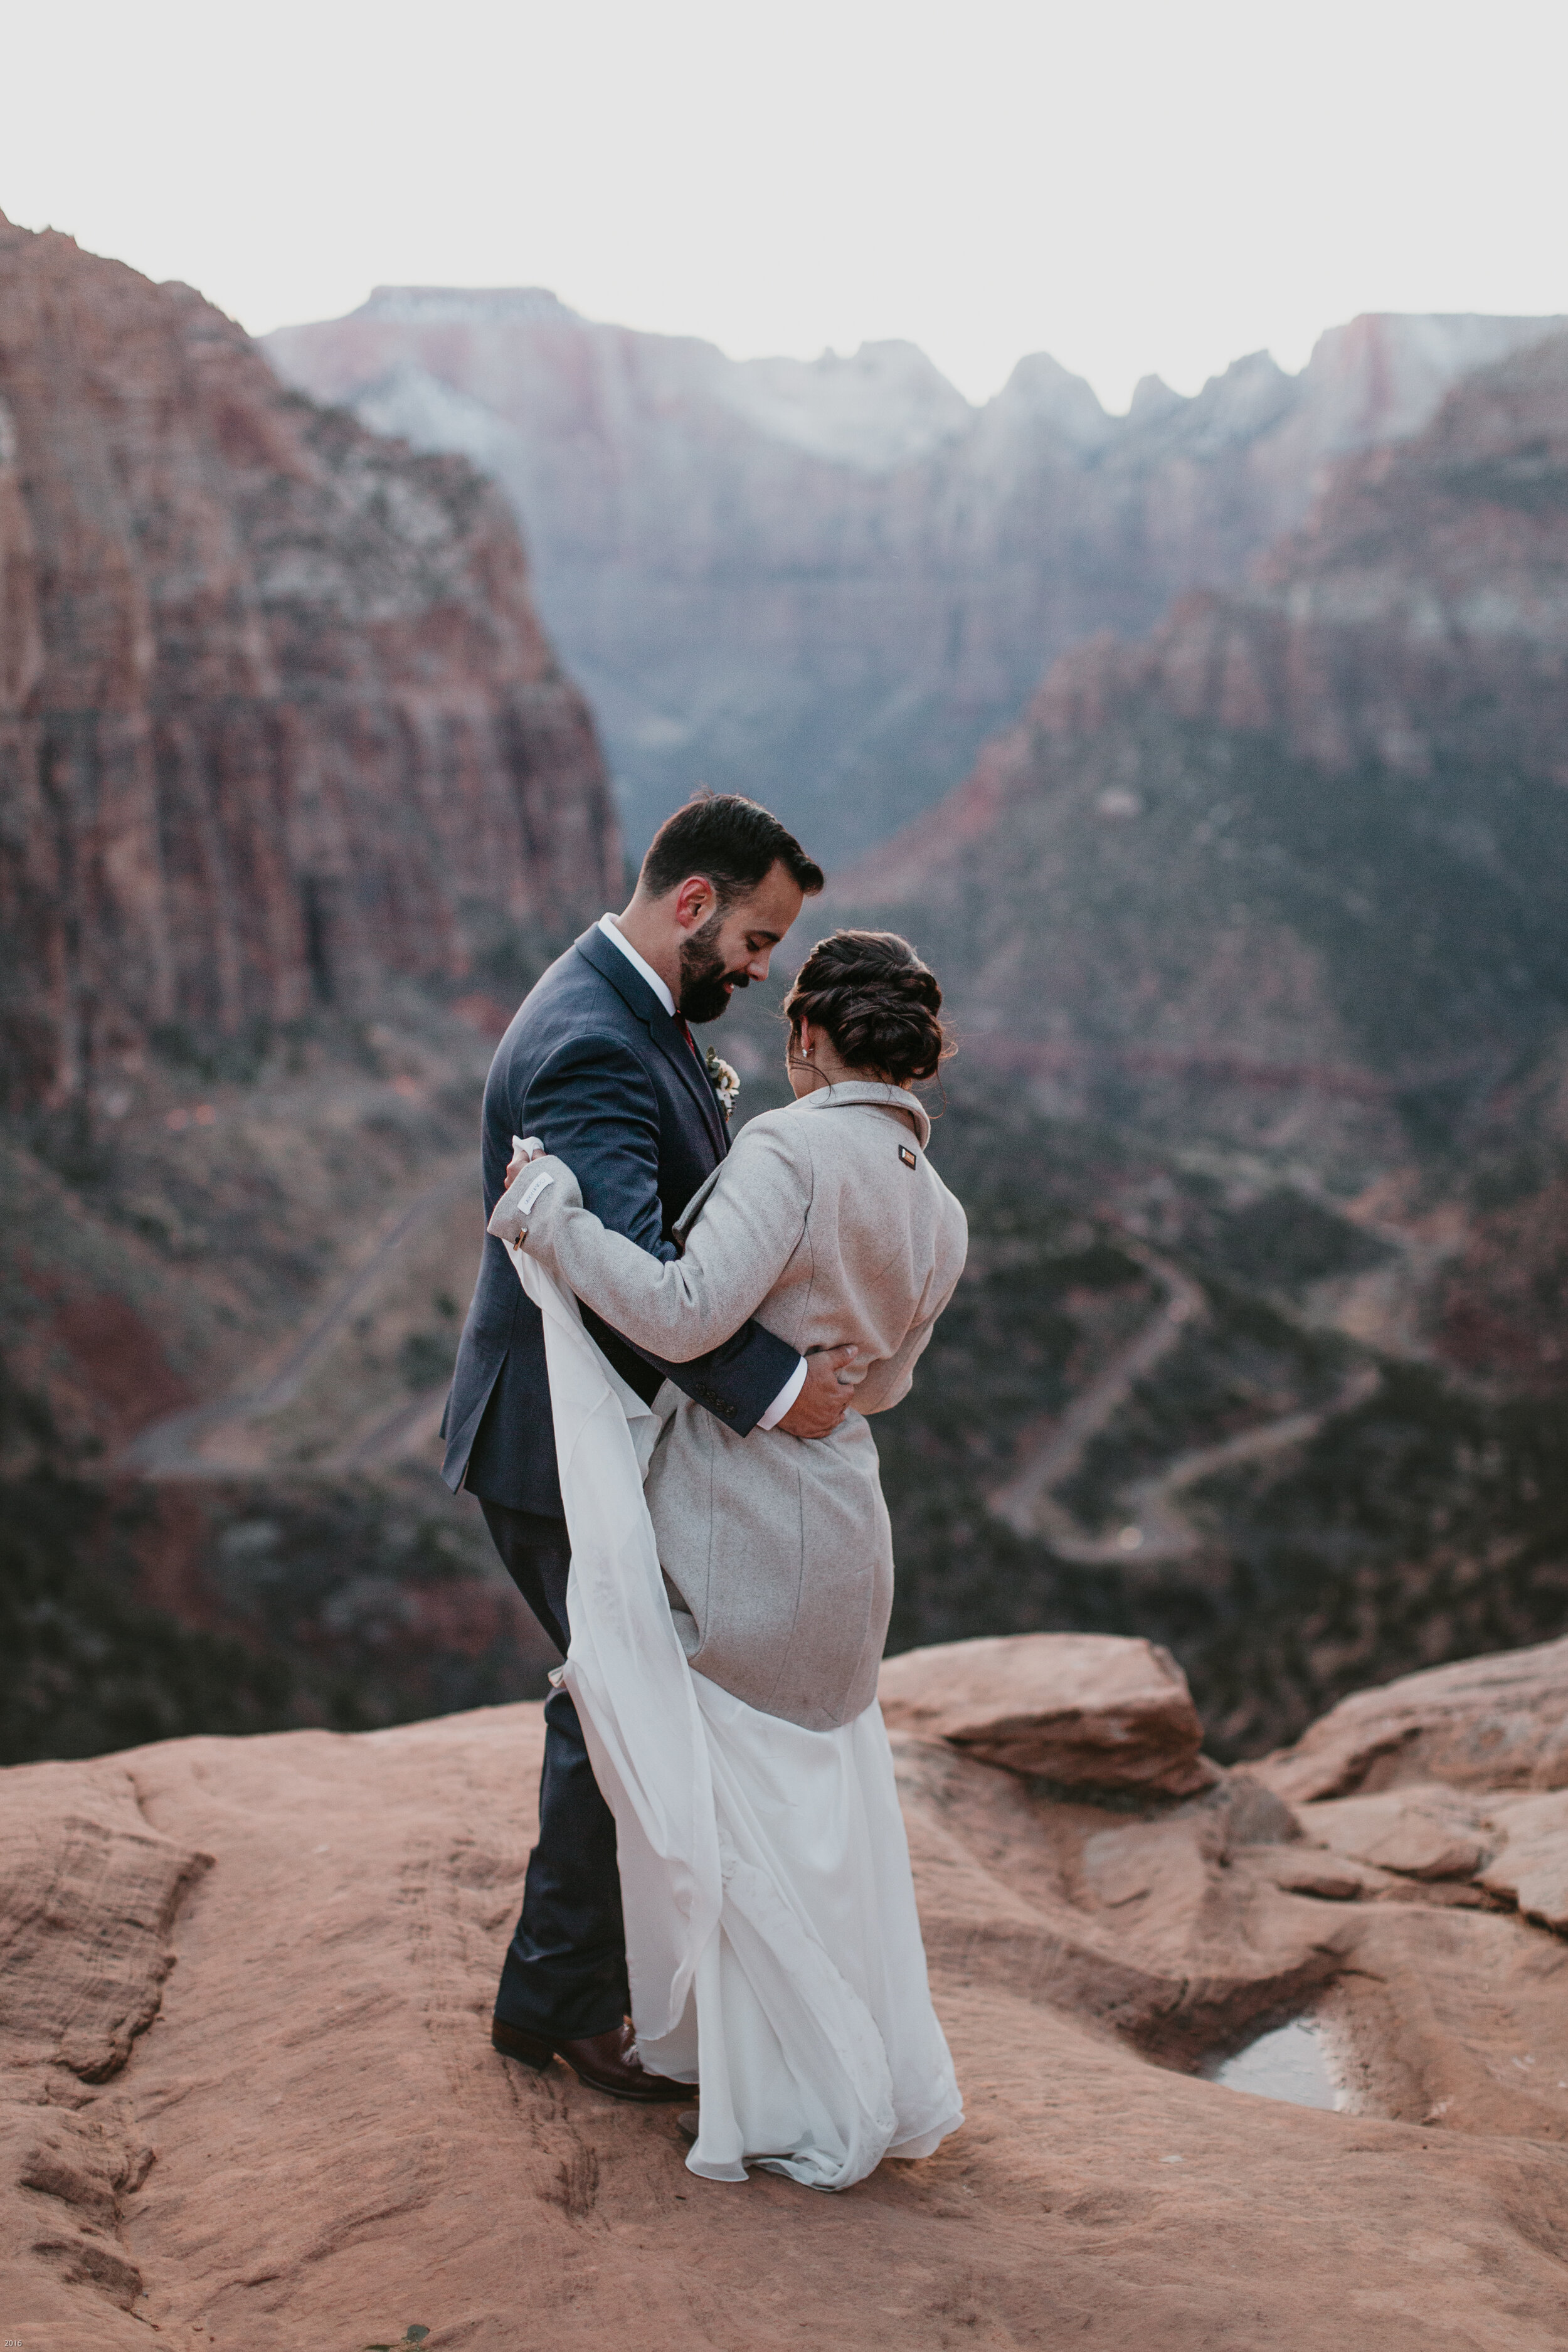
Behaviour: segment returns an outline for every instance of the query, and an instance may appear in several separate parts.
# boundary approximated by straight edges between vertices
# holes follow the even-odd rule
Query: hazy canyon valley
[[[198,295],[0,221],[0,1633],[5,1644],[0,2225],[10,2340],[54,2352],[140,2341],[147,2325],[235,2347],[510,2340],[520,2271],[550,2278],[550,2341],[587,2350],[638,2317],[649,2344],[795,2344],[803,2326],[875,2347],[1104,2344],[1331,2352],[1347,2343],[1545,2352],[1562,2341],[1568,1797],[1568,333],[1559,320],[1366,318],[1330,330],[1299,377],[1254,355],[1186,401],[1151,380],[1121,419],[1043,355],[976,411],[908,344],[803,364],[591,323],[536,290],[382,289],[355,315],[252,341]],[[699,778],[769,798],[833,869],[802,936],[852,919],[905,929],[942,972],[962,1046],[934,1094],[936,1158],[971,1212],[972,1263],[908,1402],[878,1426],[900,1576],[885,1690],[935,1986],[972,2120],[931,2167],[894,2165],[828,2205],[773,2181],[694,2199],[672,2126],[506,2068],[483,2038],[497,1944],[518,1898],[548,1656],[472,1506],[437,1480],[435,1430],[478,1250],[475,1115],[492,1043],[544,961],[625,890],[626,853]],[[738,1001],[717,1040],[743,1073],[741,1116],[782,1099],[776,985]]]
[[[468,1506],[434,1478],[434,1426],[476,1255],[473,1120],[489,1045],[543,960],[622,889],[623,853],[699,777],[770,797],[834,867],[827,905],[804,919],[896,921],[942,968],[961,1034],[935,1149],[973,1213],[973,1265],[910,1401],[879,1432],[900,1552],[896,1645],[1058,1628],[1158,1638],[1178,1654],[1221,1757],[1262,1753],[1363,1683],[1561,1633],[1568,1593],[1563,1286],[1567,1264],[1568,340],[1555,320],[1366,318],[1330,331],[1300,377],[1254,356],[1184,401],[1151,380],[1121,419],[1044,356],[974,411],[908,345],[814,362],[731,362],[707,345],[593,324],[538,293],[384,289],[354,316],[253,342],[194,294],[9,226],[0,230],[4,999],[8,1633],[26,1668],[6,1725],[11,1756],[88,1752],[176,1730],[375,1725],[534,1693],[545,1661]],[[750,1110],[777,1099],[777,1026],[759,991],[725,1024]]]

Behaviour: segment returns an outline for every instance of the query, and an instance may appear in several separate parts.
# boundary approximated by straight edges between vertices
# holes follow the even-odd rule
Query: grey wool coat
[[[873,1699],[893,1592],[890,1532],[868,1416],[898,1403],[963,1269],[968,1243],[964,1213],[925,1158],[931,1123],[911,1093],[886,1084],[846,1082],[752,1119],[683,1213],[676,1229],[684,1255],[663,1264],[584,1211],[572,1171],[559,1160],[534,1160],[499,1205],[490,1230],[521,1244],[616,1331],[672,1363],[700,1356],[751,1318],[804,1354],[852,1341],[855,1403],[831,1438],[803,1442],[776,1430],[738,1436],[666,1382],[654,1405],[663,1423],[645,1489],[677,1624],[693,1668],[754,1707],[816,1730],[852,1721]]]

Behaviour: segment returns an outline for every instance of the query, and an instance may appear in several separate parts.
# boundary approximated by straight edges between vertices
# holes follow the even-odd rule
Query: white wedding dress
[[[687,2168],[711,2180],[742,2181],[753,2163],[824,2190],[847,2189],[886,2157],[923,2158],[963,2120],[950,2053],[932,2008],[890,1751],[878,1706],[834,1731],[812,1731],[752,1708],[691,1670],[672,1621],[641,1482],[660,1425],[588,1339],[574,1297],[516,1247],[510,1253],[524,1287],[542,1311],[562,1493],[573,1553],[567,1598],[572,1643],[561,1677],[576,1703],[597,1781],[616,1817],[634,2025],[643,2063],[655,2072],[700,2084],[700,2129]]]

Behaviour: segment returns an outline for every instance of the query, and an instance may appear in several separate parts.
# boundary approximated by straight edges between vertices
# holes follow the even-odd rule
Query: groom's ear
[[[718,903],[717,893],[711,881],[702,876],[692,876],[686,878],[672,895],[672,913],[677,925],[683,930],[694,930],[709,919]]]

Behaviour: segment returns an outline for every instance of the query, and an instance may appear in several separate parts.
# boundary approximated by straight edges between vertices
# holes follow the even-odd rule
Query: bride
[[[521,1150],[491,1222],[544,1314],[562,1488],[572,1540],[571,1648],[562,1675],[582,1715],[598,1782],[616,1814],[635,2024],[643,2065],[701,2089],[688,2168],[711,2179],[740,2180],[753,2162],[824,2189],[848,2188],[887,2156],[924,2157],[963,2120],[952,2063],[930,2000],[909,1859],[875,1687],[893,1590],[890,1532],[868,1416],[898,1403],[963,1267],[964,1213],[925,1158],[931,1123],[911,1086],[934,1074],[943,1052],[940,987],[906,942],[891,934],[844,930],[816,945],[785,1003],[792,1106],[754,1118],[680,1218],[681,1257],[663,1264],[589,1214],[563,1161]],[[804,1353],[851,1341],[855,1405],[831,1437],[807,1443],[776,1431],[739,1437],[668,1383],[647,1409],[586,1338],[576,1300],[650,1354],[682,1363],[713,1348],[752,1317]]]

